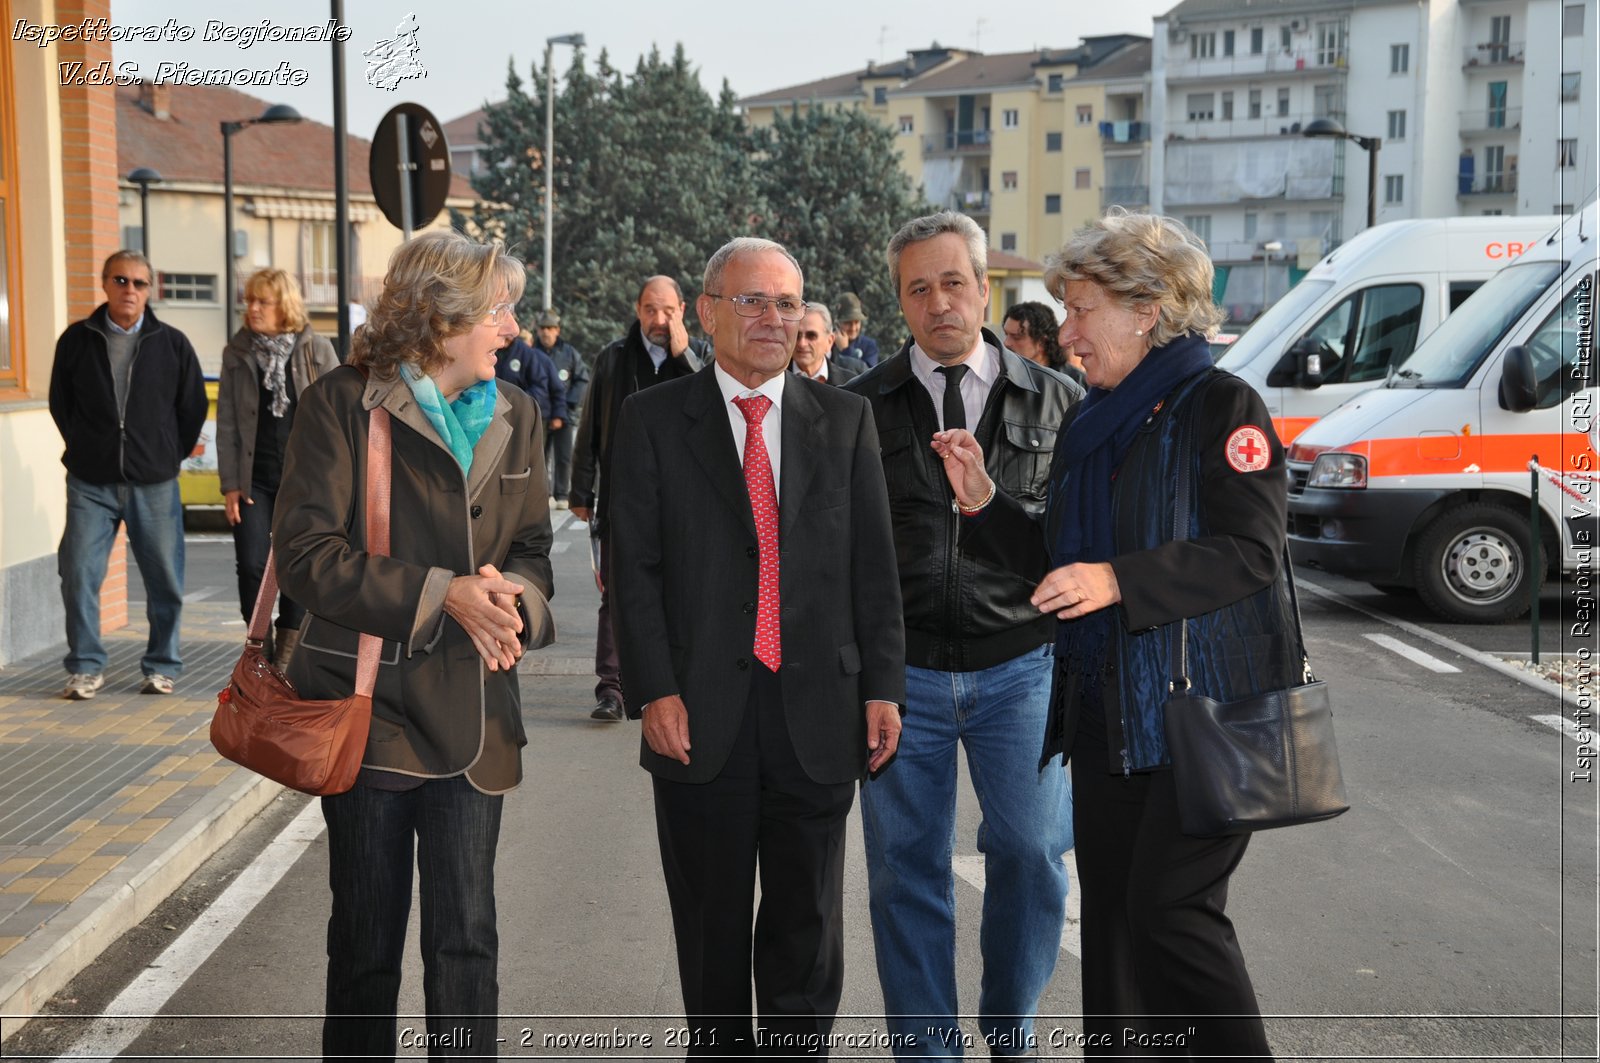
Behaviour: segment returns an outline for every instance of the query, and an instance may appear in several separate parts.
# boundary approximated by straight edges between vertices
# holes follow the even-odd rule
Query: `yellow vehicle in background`
[[[216,378],[207,378],[205,385],[208,402],[208,415],[195,451],[182,464],[179,475],[180,493],[183,506],[191,512],[197,507],[221,507],[224,501],[221,493],[216,450],[216,429],[217,401],[219,382]]]

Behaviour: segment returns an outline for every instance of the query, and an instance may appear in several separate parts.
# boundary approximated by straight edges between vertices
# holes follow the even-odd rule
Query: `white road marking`
[[[205,587],[184,595],[182,600],[186,603],[191,603],[200,601],[210,597],[219,592],[222,588],[214,587]]]
[[[1388,635],[1373,633],[1368,633],[1363,636],[1369,640],[1436,673],[1460,673],[1460,669]]]
[[[172,997],[196,972],[282,878],[309,845],[325,831],[320,802],[312,801],[236,878],[177,939],[107,1006],[104,1015],[60,1058],[113,1060],[142,1033]]]
[[[1415,637],[1432,643],[1518,681],[1559,698],[1576,707],[1579,703],[1576,691],[1566,691],[1559,685],[1543,678],[1520,670],[1496,657],[1413,623],[1402,620],[1368,607],[1332,590],[1326,588],[1296,572],[1296,585],[1305,591],[1399,629]]]
[[[562,553],[572,545],[571,540],[561,540],[553,543],[549,552],[553,555]]]
[[[1595,741],[1595,731],[1582,729],[1571,719],[1563,716],[1551,715],[1538,715],[1529,717],[1534,720],[1561,732],[1573,740],[1582,743]]]
[[[1081,958],[1080,910],[1081,900],[1079,892],[1080,887],[1076,868],[1075,851],[1069,851],[1065,859],[1069,882],[1065,921],[1061,935],[1060,948],[1077,958]],[[961,878],[980,891],[985,890],[986,878],[983,855],[979,854],[956,854],[952,860],[953,871]]]

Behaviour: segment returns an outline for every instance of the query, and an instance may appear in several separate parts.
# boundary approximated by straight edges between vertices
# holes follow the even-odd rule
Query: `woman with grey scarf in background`
[[[330,341],[312,332],[296,280],[281,269],[260,269],[244,284],[245,323],[223,351],[216,417],[219,476],[225,503],[225,514],[233,530],[241,610],[248,624],[265,570],[275,504],[297,400],[309,383],[339,364]],[[304,610],[285,595],[281,595],[270,651],[279,668],[286,667],[297,641]]]

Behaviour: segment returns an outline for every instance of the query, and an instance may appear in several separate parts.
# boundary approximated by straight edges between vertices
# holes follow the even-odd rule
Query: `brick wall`
[[[114,90],[107,86],[64,85],[59,88],[61,109],[63,186],[66,191],[63,239],[68,282],[68,315],[73,321],[86,316],[104,300],[99,273],[103,260],[120,246],[117,140]],[[102,630],[110,631],[128,624],[126,542],[121,534],[113,547],[108,575],[102,591]],[[77,40],[57,42],[61,63],[81,62],[85,70],[112,59],[111,43]],[[111,18],[111,0],[60,0],[56,6],[56,21],[63,24],[81,23],[84,18]]]

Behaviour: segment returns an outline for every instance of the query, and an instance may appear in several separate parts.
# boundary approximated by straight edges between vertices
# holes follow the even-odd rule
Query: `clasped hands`
[[[1057,568],[1047,574],[1030,596],[1031,603],[1043,613],[1053,613],[1061,620],[1074,619],[1120,602],[1120,590],[1114,570],[1108,562],[1079,562]],[[970,511],[991,497],[994,485],[986,470],[982,448],[968,430],[956,429],[935,433],[930,445],[940,457],[959,506]]]
[[[475,575],[457,576],[449,583],[443,608],[466,632],[491,671],[508,671],[514,668],[523,651],[520,635],[524,627],[517,604],[523,589],[521,585],[502,576],[494,566],[485,564]]]

